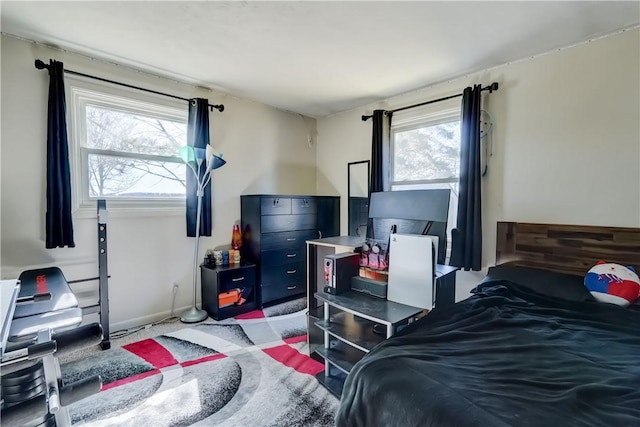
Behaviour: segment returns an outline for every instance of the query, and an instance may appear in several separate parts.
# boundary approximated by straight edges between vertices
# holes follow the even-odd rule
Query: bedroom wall
[[[61,267],[69,280],[97,275],[96,217],[74,219],[76,249],[44,250],[44,225],[45,191],[47,72],[34,69],[34,60],[54,58],[63,61],[66,68],[169,93],[188,98],[198,96],[208,98],[211,103],[223,103],[226,111],[210,113],[212,143],[224,154],[228,165],[215,171],[213,182],[213,236],[200,241],[201,254],[207,248],[230,243],[232,224],[240,219],[240,194],[264,193],[316,194],[315,147],[308,142],[308,134],[315,134],[315,119],[302,120],[301,116],[190,85],[175,82],[16,39],[3,36],[1,58],[1,268],[2,278],[16,277],[23,269],[53,264]],[[185,237],[184,212],[162,213],[148,211],[134,214],[111,211],[108,229],[110,288],[110,310],[112,330],[151,322],[169,315],[174,281],[180,284],[175,304],[177,314],[190,305],[192,294],[193,240]],[[97,287],[93,284],[75,285],[75,290],[83,294]],[[158,102],[169,102],[165,97]]]
[[[317,138],[318,192],[333,187],[346,197],[346,163],[370,158],[371,122],[362,122],[360,116],[378,108],[391,109],[457,93],[470,84],[499,82],[500,90],[486,97],[486,108],[494,118],[493,151],[487,176],[483,182],[483,265],[488,266],[494,263],[496,221],[542,222],[640,227],[640,30],[635,29],[568,48],[483,71],[347,112],[319,119]],[[458,273],[458,283],[468,285],[483,276],[478,273]],[[342,232],[346,232],[346,198],[342,197]]]

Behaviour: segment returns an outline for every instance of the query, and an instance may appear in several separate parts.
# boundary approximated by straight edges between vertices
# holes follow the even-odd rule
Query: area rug
[[[333,426],[338,401],[313,377],[325,367],[308,356],[306,317],[302,304],[290,304],[251,312],[235,318],[217,322],[211,320],[173,332],[102,352],[61,366],[63,381],[67,383],[94,374],[102,375],[103,386],[100,392],[69,407],[72,424],[98,426],[311,426]]]

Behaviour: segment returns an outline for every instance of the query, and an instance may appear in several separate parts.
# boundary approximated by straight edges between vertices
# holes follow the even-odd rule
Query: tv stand
[[[323,361],[317,354],[316,350],[323,345],[324,338],[321,330],[314,322],[323,319],[324,306],[316,299],[315,294],[323,291],[323,262],[326,255],[345,252],[351,252],[360,248],[364,242],[364,238],[351,236],[339,236],[307,241],[307,280],[308,340],[311,357],[319,361]],[[460,268],[438,263],[435,267],[435,308],[455,304],[456,271]]]
[[[318,291],[314,296],[323,303],[323,318],[314,322],[324,333],[323,345],[315,350],[324,360],[325,370],[315,377],[333,394],[340,398],[346,377],[357,362],[376,345],[395,334],[399,327],[411,322],[417,316],[422,313],[422,309],[350,291],[343,294],[333,295]],[[376,324],[384,328],[381,334],[373,330]]]

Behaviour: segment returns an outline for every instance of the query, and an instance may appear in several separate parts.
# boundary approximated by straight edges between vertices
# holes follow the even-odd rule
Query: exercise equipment
[[[109,277],[108,272],[107,243],[107,231],[108,213],[105,200],[99,199],[97,202],[97,228],[98,250],[98,276],[94,277],[69,281],[66,283],[73,284],[94,281],[98,280],[98,300],[97,304],[81,307],[82,315],[99,314],[99,322],[102,326],[104,332],[103,339],[100,344],[102,350],[110,349],[109,306],[108,281]]]
[[[4,425],[29,427],[42,426],[66,427],[71,425],[67,407],[73,403],[98,392],[102,386],[101,378],[96,375],[68,384],[63,384],[57,356],[100,343],[102,350],[110,348],[109,323],[107,248],[107,213],[105,200],[98,200],[98,277],[67,281],[59,267],[51,267],[24,271],[17,281],[2,281],[2,322],[0,356],[1,379],[0,384],[0,418]],[[80,308],[69,284],[96,280],[99,282],[99,299],[97,304]],[[80,326],[84,315],[99,313],[100,322]]]
[[[102,385],[101,378],[95,375],[70,384],[62,384],[58,355],[100,343],[103,338],[103,327],[98,323],[79,326],[82,320],[82,312],[61,270],[55,267],[24,271],[19,278],[19,292],[13,309],[7,310],[6,315],[13,310],[13,317],[10,321],[8,339],[4,345],[0,367],[2,376],[0,385],[1,407],[0,417],[4,425],[17,426],[71,426],[67,406],[99,391]]]

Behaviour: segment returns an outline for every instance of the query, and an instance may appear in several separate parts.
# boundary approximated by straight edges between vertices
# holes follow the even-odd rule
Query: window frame
[[[459,171],[457,176],[446,178],[395,181],[395,133],[435,126],[441,124],[461,121],[461,113],[459,108],[444,108],[435,112],[427,113],[418,113],[413,115],[402,117],[397,121],[395,115],[391,124],[390,138],[390,154],[389,158],[390,164],[390,187],[400,187],[404,185],[419,185],[438,184],[455,183],[459,181]]]
[[[452,244],[451,231],[456,226],[459,191],[459,176],[441,179],[428,179],[395,181],[395,133],[457,121],[461,123],[462,119],[460,105],[450,101],[437,106],[431,106],[427,109],[414,112],[393,117],[389,138],[390,150],[389,160],[390,186],[390,191],[404,191],[416,189],[441,188],[449,187],[451,195],[447,225],[447,248],[445,258],[445,264],[449,263],[451,255]]]
[[[155,96],[142,95],[137,91],[120,89],[87,81],[81,78],[67,78],[67,89],[69,128],[69,156],[71,172],[72,208],[74,216],[81,218],[96,217],[96,199],[106,199],[109,210],[126,216],[133,215],[151,216],[183,213],[186,205],[186,197],[146,197],[93,197],[89,195],[88,160],[90,154],[104,155],[174,163],[183,163],[179,156],[167,156],[151,154],[140,154],[87,147],[87,134],[86,111],[87,105],[124,113],[130,113],[147,117],[182,121],[186,124],[188,120],[188,111],[184,104]]]

